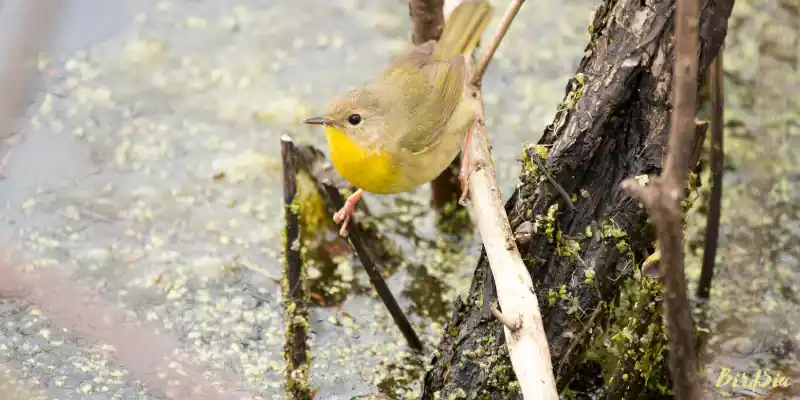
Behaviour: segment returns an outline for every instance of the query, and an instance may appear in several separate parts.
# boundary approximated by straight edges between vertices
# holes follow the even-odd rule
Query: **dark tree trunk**
[[[643,209],[622,192],[620,182],[628,177],[660,174],[669,126],[672,73],[674,0],[605,0],[596,12],[591,29],[591,38],[576,76],[567,84],[565,101],[538,144],[546,146],[526,148],[520,185],[505,206],[514,232],[527,220],[534,226],[534,234],[519,247],[536,287],[560,391],[568,387],[574,393],[593,391],[609,398],[624,399],[658,397],[669,384],[666,371],[659,285],[654,280],[634,278],[644,259],[654,250],[654,235]],[[425,377],[422,398],[490,398],[503,399],[519,397],[501,326],[491,314],[490,304],[497,300],[492,276],[484,254],[479,261],[467,301],[458,300],[430,370]],[[701,75],[706,71],[724,41],[734,0],[702,0],[699,31],[699,66]],[[546,153],[545,167],[572,197],[577,210],[572,212],[530,159]]]

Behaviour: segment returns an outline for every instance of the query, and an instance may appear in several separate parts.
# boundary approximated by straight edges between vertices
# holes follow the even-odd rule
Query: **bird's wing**
[[[430,55],[432,51],[432,45],[429,50],[426,45],[416,47],[406,60],[413,65],[406,64],[405,67],[417,69],[416,73],[404,73],[402,78],[410,81],[404,82],[407,110],[403,113],[408,120],[415,122],[405,125],[409,128],[398,140],[399,148],[416,153],[423,152],[439,141],[441,137],[445,132],[445,128],[452,117],[462,99],[464,91],[465,75],[464,60],[463,56],[458,56],[448,61],[433,60]]]

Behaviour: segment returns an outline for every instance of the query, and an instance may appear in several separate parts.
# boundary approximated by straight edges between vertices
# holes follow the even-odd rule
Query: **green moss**
[[[522,153],[522,165],[523,173],[533,177],[537,173],[538,168],[537,164],[530,158],[529,153],[530,147],[524,147]]]
[[[558,292],[552,289],[548,289],[546,296],[548,301],[548,305],[552,307],[557,301],[559,297]]]
[[[558,208],[558,204],[554,204],[548,208],[548,212],[545,216],[537,215],[534,217],[533,231],[537,233],[544,232],[548,238],[551,242],[555,239],[556,229],[555,222],[555,218]]]
[[[584,283],[588,285],[592,285],[596,283],[595,278],[595,270],[592,268],[586,268],[584,271]]]
[[[626,381],[631,378],[630,373],[635,372],[641,376],[648,386],[656,367],[662,364],[663,352],[667,344],[666,337],[655,299],[661,294],[661,285],[654,279],[645,278],[641,280],[629,279],[623,283],[618,305],[609,307],[608,318],[613,324],[606,329],[596,329],[592,344],[585,358],[599,362],[603,369],[603,375],[609,384],[613,381],[613,377],[626,361],[635,359],[634,369],[623,374],[622,379]],[[642,333],[642,319],[643,315],[651,315],[654,322],[647,326],[645,333]],[[659,382],[653,382],[651,389],[658,390]]]
[[[585,82],[585,75],[582,73],[577,73],[570,83],[571,87],[570,92],[566,96],[563,102],[559,107],[559,111],[568,110],[572,110],[581,98],[584,90]]]
[[[634,179],[642,186],[646,186],[650,181],[650,179],[648,175],[639,175],[634,177]]]
[[[557,235],[556,251],[556,255],[560,256],[569,257],[572,262],[575,258],[577,256],[581,249],[579,241],[572,239],[563,239],[560,230]]]
[[[463,389],[459,388],[457,390],[450,394],[451,395],[447,397],[448,400],[452,400],[463,399],[467,398],[467,394]]]
[[[311,177],[305,171],[300,171],[297,176],[297,190],[293,201],[289,210],[298,214],[300,218],[301,236],[304,242],[308,242],[320,235],[325,233],[327,227],[331,224],[331,220],[326,210],[324,202],[317,189]]]

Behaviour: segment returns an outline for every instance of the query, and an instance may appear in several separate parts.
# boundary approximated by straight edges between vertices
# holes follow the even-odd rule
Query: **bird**
[[[463,0],[452,12],[445,22],[440,39],[413,46],[397,57],[375,78],[330,100],[319,115],[305,119],[303,123],[323,126],[332,164],[340,175],[357,189],[333,216],[334,222],[342,224],[339,233],[347,237],[348,224],[358,202],[365,191],[376,194],[395,194],[409,191],[431,181],[447,168],[459,153],[463,153],[459,176],[462,192],[459,202],[463,205],[468,195],[468,179],[472,166],[467,153],[478,113],[479,101],[468,91],[469,67],[467,56],[476,47],[492,16],[493,9],[487,0]]]

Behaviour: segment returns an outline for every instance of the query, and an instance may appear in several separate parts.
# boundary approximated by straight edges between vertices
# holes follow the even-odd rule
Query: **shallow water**
[[[47,63],[42,61],[41,88],[24,129],[14,139],[11,155],[0,177],[1,230],[24,250],[33,269],[58,268],[82,285],[182,340],[182,351],[212,368],[230,371],[269,398],[283,398],[283,321],[279,289],[282,216],[278,138],[288,131],[297,141],[325,147],[320,131],[300,124],[303,118],[317,112],[331,96],[378,72],[408,38],[409,24],[405,2],[388,1],[133,1],[72,0]],[[798,92],[797,61],[789,68],[773,53],[783,42],[762,50],[752,40],[768,38],[777,18],[785,18],[775,41],[798,40],[798,19],[772,1],[739,3],[727,55],[729,107],[729,130],[729,165],[737,169],[727,177],[721,262],[713,293],[717,334],[712,345],[710,371],[729,365],[746,372],[752,363],[792,372],[798,330],[785,318],[796,311],[797,269],[798,207],[798,149],[797,100],[780,94]],[[593,2],[582,0],[557,5],[527,1],[489,70],[485,84],[488,124],[503,193],[508,196],[515,185],[520,144],[535,141],[551,118],[582,53]],[[332,270],[312,271],[312,286],[327,303],[311,310],[312,381],[322,399],[341,399],[385,389],[399,397],[420,390],[416,378],[426,358],[412,355],[360,269],[344,258]],[[51,398],[156,398],[105,353],[61,332],[35,310],[13,302],[1,302],[0,360]],[[426,211],[428,187],[407,195],[365,197],[371,208],[383,213],[395,208],[422,215],[412,221],[401,217],[386,223],[389,232],[401,235],[411,227],[421,241],[401,241],[412,263],[427,267],[398,267],[387,281],[429,347],[436,344],[452,298],[468,289],[477,247],[458,253],[435,231],[433,214]],[[211,179],[223,171],[226,179]],[[253,264],[267,274],[253,272]]]

